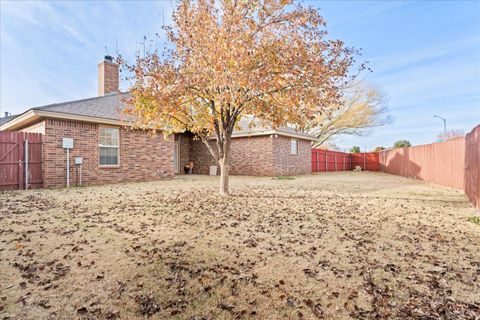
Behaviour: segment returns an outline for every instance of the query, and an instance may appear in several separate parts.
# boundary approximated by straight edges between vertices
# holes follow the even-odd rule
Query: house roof
[[[115,125],[124,125],[127,121],[121,111],[127,107],[126,103],[124,99],[129,97],[130,93],[118,93],[103,96],[84,99],[53,104],[32,108],[21,114],[4,118],[0,118],[0,130],[17,130],[33,124],[44,118],[55,118]],[[239,121],[238,127],[231,136],[234,137],[243,137],[275,134],[310,140],[315,140],[311,135],[297,131],[289,127],[283,127],[274,129],[267,124],[251,117],[245,117]]]
[[[34,110],[38,110],[86,116],[97,118],[102,118],[116,120],[123,120],[122,118],[121,111],[126,107],[126,103],[122,100],[130,96],[128,93],[120,93],[116,94],[110,94],[103,96],[90,98],[79,100],[53,104],[33,108]]]
[[[121,112],[126,106],[123,98],[128,97],[128,93],[107,94],[109,95],[90,98],[47,105],[32,108],[21,114],[12,117],[3,122],[0,122],[0,130],[17,130],[33,124],[44,118],[49,118],[68,119],[80,121],[116,125],[121,125],[125,124],[124,117]]]
[[[8,122],[17,116],[18,115],[10,115],[12,116],[8,116],[6,117],[0,118],[0,127],[3,124]]]
[[[293,128],[285,126],[273,129],[268,123],[250,116],[246,116],[239,121],[236,129],[232,135],[232,137],[244,137],[259,135],[267,135],[274,134],[286,136],[295,137],[300,139],[315,140],[315,139],[312,135],[299,131],[298,131]]]

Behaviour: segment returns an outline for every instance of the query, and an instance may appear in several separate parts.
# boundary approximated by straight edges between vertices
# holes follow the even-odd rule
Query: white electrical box
[[[66,149],[73,149],[73,138],[63,138],[62,142],[63,144],[63,148]]]
[[[82,165],[83,163],[83,158],[81,157],[75,157],[75,165]]]
[[[217,166],[213,165],[214,166],[210,166],[209,175],[213,175],[213,176],[217,175]]]

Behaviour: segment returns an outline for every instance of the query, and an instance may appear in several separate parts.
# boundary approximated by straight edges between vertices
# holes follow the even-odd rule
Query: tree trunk
[[[231,132],[226,131],[224,135],[222,150],[223,150],[222,154],[219,160],[220,169],[221,173],[220,178],[220,195],[229,195],[229,158],[231,138]]]
[[[213,157],[220,167],[220,186],[219,190],[221,195],[229,195],[229,157],[231,142],[231,137],[235,121],[232,123],[222,123],[222,132],[218,126],[218,121],[215,122],[217,139],[216,142],[217,148],[217,152],[214,151],[208,137],[203,136],[202,141],[207,147]]]
[[[220,194],[223,195],[228,195],[229,193],[229,168],[228,159],[229,158],[225,157],[219,161],[220,167]]]

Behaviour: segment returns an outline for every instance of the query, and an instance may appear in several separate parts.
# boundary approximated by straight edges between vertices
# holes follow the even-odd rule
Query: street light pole
[[[444,139],[446,139],[446,119],[436,115],[432,116],[440,119],[443,120],[444,124]]]

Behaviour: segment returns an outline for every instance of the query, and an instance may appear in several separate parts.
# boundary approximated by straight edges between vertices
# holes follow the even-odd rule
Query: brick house
[[[161,132],[155,135],[150,132],[131,128],[128,122],[123,119],[121,111],[125,107],[123,99],[127,94],[119,92],[119,67],[107,56],[98,66],[99,88],[97,97],[36,107],[18,115],[0,119],[0,130],[34,132],[43,134],[42,163],[43,187],[58,187],[66,185],[66,151],[62,147],[62,138],[73,138],[74,145],[70,152],[70,163],[74,163],[74,158],[82,157],[81,176],[82,184],[99,184],[121,182],[155,180],[183,173],[183,166],[192,160],[195,174],[209,174],[211,165],[216,165],[206,146],[187,132],[165,137]],[[246,120],[240,120],[240,130],[235,131],[232,136],[230,174],[236,175],[276,176],[285,175],[311,174],[311,146],[312,136],[287,128],[272,129],[264,126],[249,129]],[[70,169],[71,180],[74,184],[79,182],[79,168],[72,165]]]

